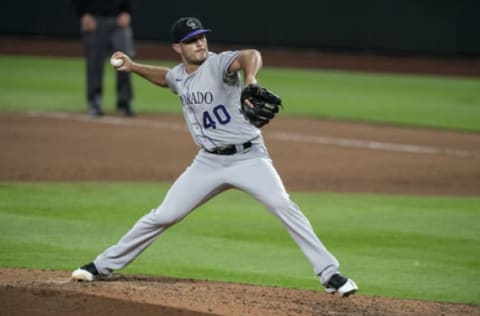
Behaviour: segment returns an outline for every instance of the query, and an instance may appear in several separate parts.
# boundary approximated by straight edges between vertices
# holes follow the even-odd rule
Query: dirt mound
[[[273,315],[277,316],[288,315],[480,315],[480,307],[476,306],[409,300],[404,300],[358,295],[345,299],[319,291],[310,291],[205,281],[145,276],[114,275],[107,280],[88,283],[70,281],[70,272],[20,269],[0,269],[0,300],[2,304],[0,315],[69,315],[73,316],[84,315],[150,315]]]
[[[86,316],[97,315],[107,315],[113,313],[117,316],[128,316],[132,315],[145,316],[169,315],[176,316],[180,315],[187,316],[191,316],[210,315],[210,314],[158,305],[136,302],[120,299],[113,299],[96,295],[85,294],[81,292],[39,288],[34,286],[28,287],[8,287],[0,287],[0,297],[6,315],[43,315],[47,316],[58,315]],[[0,315],[4,315],[2,311]]]

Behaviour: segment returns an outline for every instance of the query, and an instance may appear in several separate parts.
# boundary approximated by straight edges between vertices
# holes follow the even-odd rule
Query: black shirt
[[[132,9],[132,5],[130,0],[75,0],[71,0],[72,4],[73,5],[78,16],[82,16],[87,13],[98,16],[116,16],[119,14],[124,12],[131,13]]]

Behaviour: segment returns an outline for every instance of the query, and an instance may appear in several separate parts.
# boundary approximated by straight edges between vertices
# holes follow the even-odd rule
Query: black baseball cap
[[[176,43],[184,42],[196,36],[213,31],[210,29],[204,29],[199,19],[192,17],[180,17],[172,26],[172,34],[173,42]]]

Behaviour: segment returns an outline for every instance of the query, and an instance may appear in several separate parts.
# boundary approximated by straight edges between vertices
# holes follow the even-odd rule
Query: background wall
[[[170,25],[178,16],[198,16],[205,25],[216,30],[209,36],[210,40],[231,44],[311,48],[332,51],[361,51],[385,53],[408,53],[462,55],[480,55],[480,23],[478,17],[480,10],[480,2],[472,0],[327,0],[312,1],[297,0],[284,6],[272,1],[244,1],[240,2],[211,0],[203,1],[186,0],[166,3],[162,1],[148,0],[134,0],[135,10],[133,17],[135,36],[137,40],[149,40],[170,41]],[[0,13],[0,34],[75,37],[80,36],[78,20],[68,0],[36,1],[32,0],[2,2]]]

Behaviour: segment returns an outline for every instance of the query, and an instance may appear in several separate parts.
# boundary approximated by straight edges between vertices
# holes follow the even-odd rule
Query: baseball
[[[112,58],[111,57],[110,62],[114,67],[118,67],[122,66],[123,62],[123,59]]]

